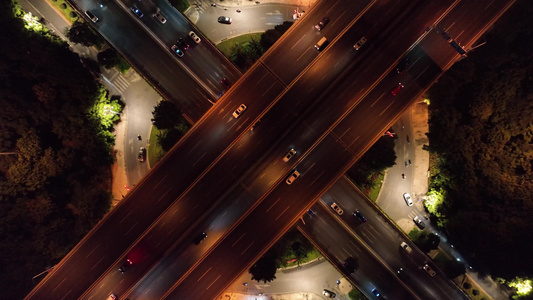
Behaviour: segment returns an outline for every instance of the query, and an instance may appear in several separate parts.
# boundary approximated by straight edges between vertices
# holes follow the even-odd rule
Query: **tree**
[[[181,112],[175,105],[175,104],[169,101],[163,100],[158,103],[154,108],[152,121],[154,125],[159,129],[167,129],[174,128],[179,122],[181,116]]]
[[[120,60],[119,56],[115,50],[111,48],[107,49],[97,54],[97,59],[99,64],[107,69],[113,68],[114,67],[119,64]]]
[[[430,251],[434,249],[438,249],[438,246],[440,242],[440,237],[436,234],[425,231],[421,231],[423,232],[420,234],[415,242],[420,249],[424,252],[428,253]]]
[[[100,44],[103,42],[101,37],[94,30],[88,23],[84,22],[80,22],[76,21],[68,30],[66,33],[67,37],[71,42],[81,44],[84,46],[89,47]]]
[[[452,279],[456,277],[465,273],[465,267],[463,263],[459,261],[453,260],[449,260],[444,263],[443,270],[446,275],[449,279]]]
[[[259,259],[249,270],[249,272],[252,276],[252,280],[261,281],[265,283],[272,281],[276,278],[277,259],[272,255],[266,254]]]

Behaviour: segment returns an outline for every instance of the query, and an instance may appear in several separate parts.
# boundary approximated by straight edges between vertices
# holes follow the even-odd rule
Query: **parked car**
[[[405,201],[408,206],[412,206],[413,204],[412,200],[409,193],[405,193],[404,192],[403,197]]]
[[[315,28],[319,31],[321,31],[329,22],[330,21],[328,17],[324,17],[321,21],[320,20],[316,26],[315,24]]]
[[[424,229],[425,228],[425,224],[419,216],[415,216],[413,219],[414,223],[421,229]]]
[[[329,290],[325,289],[323,291],[323,295],[329,298],[335,298],[336,296],[337,295],[333,292]]]
[[[218,22],[221,23],[226,24],[230,24],[232,23],[232,19],[229,17],[224,16],[220,16],[219,18],[218,16]]]
[[[189,37],[197,44],[198,44],[202,41],[201,40],[195,33],[196,32],[190,31],[189,33]]]
[[[331,204],[331,208],[334,210],[335,210],[338,215],[342,215],[343,214],[343,210],[342,209],[339,205],[334,202]]]

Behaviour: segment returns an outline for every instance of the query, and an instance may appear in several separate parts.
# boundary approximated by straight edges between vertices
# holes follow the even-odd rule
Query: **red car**
[[[229,81],[225,78],[224,77],[221,81],[221,82],[225,87],[229,89],[231,85],[230,85]]]
[[[400,90],[404,88],[404,85],[400,83],[390,92],[393,96],[396,96],[399,92]]]

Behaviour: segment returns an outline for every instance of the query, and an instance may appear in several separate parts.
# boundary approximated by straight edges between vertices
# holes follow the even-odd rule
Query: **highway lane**
[[[291,91],[307,90],[306,86],[314,86],[317,90],[326,89],[329,85],[330,78],[334,79],[343,68],[333,69],[327,68],[329,77],[323,78],[318,78],[312,74],[303,74],[300,80],[304,84],[303,88],[298,87],[299,82],[295,84],[294,89],[288,91],[276,105],[264,116],[254,132],[249,134],[250,138],[243,138],[222,158],[216,166],[199,181],[187,193],[182,195],[183,202],[189,199],[197,199],[195,208],[203,214],[208,206],[214,207],[218,203],[228,188],[233,189],[242,180],[247,186],[246,193],[255,195],[255,199],[259,199],[279,178],[284,177],[290,169],[290,164],[280,164],[281,158],[289,148],[284,148],[272,155],[267,160],[260,157],[270,144],[275,144],[280,135],[288,133],[293,126],[298,123],[298,118],[293,111],[300,111],[312,106],[312,101],[316,96],[304,97],[300,96],[301,102],[292,100],[298,95]],[[256,168],[263,174],[249,174],[245,171],[256,161],[262,161],[263,167]],[[312,144],[317,137],[316,135],[302,134],[295,134],[305,138],[303,143]],[[169,224],[157,229],[163,232],[183,224]],[[197,211],[189,211],[187,216],[195,220],[200,218]],[[323,126],[319,124],[311,132],[320,134]],[[339,100],[340,104],[332,107],[345,107],[342,102],[344,98],[332,97]],[[298,131],[309,131],[307,127],[299,126]],[[178,232],[169,239],[173,240],[179,237]],[[173,277],[179,276],[180,272],[172,272]],[[151,294],[149,297],[154,299],[161,296]],[[268,129],[268,136],[260,135]],[[134,295],[140,295],[141,291],[135,290]],[[158,258],[160,251],[152,255]],[[259,181],[252,186],[251,180]],[[245,112],[241,118],[247,116],[249,112]],[[151,259],[148,265],[156,262]],[[330,123],[336,118],[329,118]],[[347,48],[339,48],[344,52]],[[324,112],[321,108],[317,112]],[[337,112],[342,115],[343,110]],[[148,274],[148,278],[155,277]],[[170,285],[172,280],[168,279]],[[145,287],[144,283],[139,285]],[[261,177],[261,180],[254,180]],[[126,296],[131,298],[131,294]]]
[[[205,152],[202,152],[200,151],[201,154],[205,154]],[[117,261],[117,263],[120,263],[120,261]],[[229,118],[229,114],[228,112],[228,116]],[[247,121],[248,121],[248,120],[247,119]],[[179,182],[179,181],[178,180],[178,182]],[[174,183],[175,183],[175,182],[174,181]]]
[[[259,96],[252,89],[230,90],[229,94],[236,93],[236,97],[220,103],[206,115],[204,120],[189,130],[188,135],[198,137],[189,139],[184,136],[173,149],[127,196],[120,204],[105,217],[65,259],[52,271],[53,279],[48,275],[29,296],[44,300],[42,294],[58,299],[72,295],[77,298],[106,271],[116,270],[122,262],[123,254],[164,211],[205,171],[216,161],[218,156],[243,132],[240,124],[247,121],[245,115],[236,123],[231,115],[234,109],[240,102],[230,102],[243,98],[253,98],[267,102],[276,97],[282,89],[268,73],[264,73],[262,77],[250,81],[246,75],[243,82],[249,87],[271,86]],[[260,114],[261,107],[251,107],[247,110],[252,114]],[[193,205],[190,201],[183,205]],[[90,275],[85,274],[90,270]]]
[[[333,215],[341,222],[346,225],[342,228],[351,234],[343,241],[338,241],[330,244],[319,235],[314,236],[312,232],[321,230],[315,227],[319,226],[316,222],[298,226],[317,244],[321,245],[322,249],[333,249],[332,245],[341,245],[345,243],[363,243],[386,264],[390,271],[395,272],[401,268],[410,275],[400,277],[423,299],[466,299],[462,293],[442,274],[433,278],[428,275],[421,267],[430,259],[392,225],[386,218],[346,177],[343,177],[322,196],[322,201],[312,207],[312,211],[319,211],[318,207],[328,210],[328,214]],[[339,204],[344,210],[344,214],[338,217],[329,206],[333,201]],[[352,215],[355,210],[361,211],[366,218],[368,222],[362,223]],[[414,252],[409,254],[399,247],[402,241],[409,243]],[[360,278],[354,277],[355,282],[360,282]],[[321,214],[317,212],[317,217],[321,219]],[[378,289],[385,291],[377,283]],[[403,206],[407,206],[402,198]],[[392,252],[391,249],[398,249]]]
[[[144,11],[144,16],[140,19],[130,11],[131,3],[118,3],[114,1],[104,1],[104,7],[99,7],[97,2],[78,0],[74,4],[82,11],[89,9],[100,19],[94,26],[112,45],[136,65],[139,70],[148,75],[150,80],[164,95],[177,104],[192,122],[196,122],[212,105],[218,94],[225,90],[224,86],[220,84],[220,79],[226,77],[233,81],[241,76],[240,72],[206,40],[198,45],[194,44],[187,35],[190,29],[201,35],[194,27],[187,23],[184,17],[167,4],[163,3],[159,4],[167,20],[166,24],[161,24],[152,16],[156,8],[152,3],[146,2],[136,3],[140,9]],[[176,42],[179,37],[184,37],[191,47],[181,59],[171,52],[170,46]]]
[[[363,293],[370,299],[376,298],[372,294],[372,289],[377,288],[386,298],[403,299],[417,299],[406,286],[402,285],[400,281],[397,277],[396,269],[391,269],[388,265],[383,266],[379,258],[377,258],[371,247],[367,244],[360,242],[359,234],[354,233],[354,229],[369,234],[374,230],[379,230],[383,228],[383,224],[376,225],[370,224],[366,224],[355,226],[350,226],[338,221],[337,215],[330,210],[332,209],[316,203],[312,209],[317,214],[312,217],[304,214],[305,225],[298,225],[298,229],[307,237],[331,260],[335,261],[334,265],[347,277],[351,277],[351,280],[358,282],[358,286]],[[355,273],[350,274],[343,265],[343,262],[350,257],[356,261]],[[347,210],[343,219],[350,217]],[[393,252],[397,255],[402,254],[395,251]],[[390,239],[389,235],[384,239]],[[417,298],[420,299],[431,299],[429,298]],[[396,249],[394,247],[387,250]],[[369,219],[367,223],[372,221]]]
[[[175,291],[170,294],[175,296],[178,295],[189,294],[189,292],[185,286],[188,286],[189,281],[188,281],[191,276],[197,276],[197,272],[201,273],[201,272],[206,269],[200,269],[201,267],[205,265],[209,265],[209,262],[207,262],[210,258],[211,257],[224,257],[219,255],[222,255],[216,251],[222,246],[219,245],[225,244],[223,240],[213,251],[208,257],[206,257],[204,261],[197,267],[193,271],[189,277],[185,278],[177,287]],[[331,167],[335,168],[336,164],[332,162],[342,157],[338,154],[334,154],[325,152],[327,153],[323,155],[323,161],[315,161],[316,164],[321,163],[324,161],[328,161],[328,166]],[[356,144],[362,148],[357,151],[353,151],[353,149],[349,152],[360,154],[362,154],[363,151],[365,146],[361,145],[366,145],[365,141],[366,142],[373,136],[380,133],[382,129],[381,130],[377,132],[375,131],[365,136],[366,140],[362,139],[361,143]],[[337,138],[332,135],[326,135],[321,143],[316,148],[312,150],[312,153],[316,151],[319,147],[323,147],[327,148],[329,146],[324,146],[329,144],[330,147],[332,144],[327,142],[331,142],[331,140],[337,140],[335,139]],[[271,193],[259,206],[255,208],[245,220],[243,220],[241,224],[237,226],[238,227],[233,230],[236,230],[249,219],[258,219],[258,216],[252,216],[259,208],[263,203],[269,199],[273,199]],[[322,178],[326,177],[331,178],[329,177],[324,175],[324,172],[330,171],[328,170],[324,170],[328,168],[316,168],[322,171],[321,172],[316,180],[320,180]],[[351,85],[352,82],[358,82],[355,80],[351,80],[354,78],[349,78],[346,80],[344,80],[344,85]],[[389,88],[388,87],[386,83],[380,90],[380,93],[387,93]],[[304,174],[302,177],[306,177],[306,173],[310,171],[306,171],[304,167],[303,171],[301,167],[301,161],[299,167],[298,165],[298,170]],[[342,101],[346,101],[345,98],[337,97],[329,97],[329,100],[334,102],[335,100],[342,99]],[[294,136],[298,136],[298,132],[303,133],[299,131],[302,129],[300,128],[302,127],[296,127],[296,130],[292,133]],[[314,110],[315,113],[323,113],[323,110],[319,108],[321,106],[319,105]],[[235,259],[232,261],[237,261],[245,263],[250,261],[243,260],[242,258],[237,258],[239,259]],[[402,103],[404,107],[408,105],[409,103],[405,97]],[[336,107],[340,105],[336,105],[334,105],[338,103],[334,103],[328,102],[327,104],[331,106]],[[231,238],[237,234],[232,232],[227,238]],[[312,118],[312,114],[305,117],[312,120],[314,120],[314,118]],[[342,85],[336,90],[342,91],[344,90]],[[369,102],[371,103],[375,101],[370,97],[369,97],[372,101],[368,100],[365,102]],[[354,161],[354,157],[350,155],[350,160],[348,161]],[[261,251],[261,249],[259,248],[255,248],[255,244],[253,248],[257,251]],[[308,157],[307,156],[303,162],[307,161],[310,158]],[[359,123],[359,127],[363,126],[367,126],[364,122],[362,126]],[[197,290],[192,294],[200,293],[201,292]],[[218,284],[217,282],[217,286],[223,285],[224,283]],[[211,297],[217,296],[215,294],[211,294]],[[416,37],[414,36],[410,39],[414,40]],[[365,131],[358,128],[357,132],[358,131]],[[342,165],[346,165],[346,161],[344,161]],[[264,233],[260,234],[258,234],[264,237]],[[280,227],[284,228],[286,227],[283,227],[284,222]],[[334,47],[338,45],[336,44],[331,46]],[[324,101],[319,104],[325,103],[327,101]],[[262,246],[265,246],[264,243],[261,243]],[[275,192],[277,189],[272,192],[272,193],[276,193]],[[293,201],[297,201],[297,199],[293,199]],[[260,242],[256,241],[255,240],[256,244]],[[263,219],[263,221],[267,221],[264,218]],[[395,61],[394,60],[393,58],[391,62]],[[276,201],[277,204],[277,200],[273,200],[271,201]],[[408,99],[412,99],[412,96]],[[341,107],[346,107],[341,105],[340,106]],[[404,109],[400,107],[400,110]],[[283,190],[283,187],[279,187],[277,188],[282,188]],[[434,75],[438,74],[438,72]],[[359,89],[358,86],[357,89]],[[320,194],[319,191],[318,194]]]
[[[313,47],[322,36],[326,36],[331,42],[348,27],[358,20],[358,16],[372,6],[377,1],[344,1],[338,0],[333,3],[330,1],[318,1],[315,6],[300,19],[289,29],[288,33],[281,37],[279,42],[269,49],[266,54],[259,60],[263,63],[286,85],[290,85],[292,81],[308,67],[310,62],[314,60],[320,53]],[[321,31],[317,31],[314,27],[323,17],[327,17],[331,20]],[[381,20],[374,20],[379,23]]]

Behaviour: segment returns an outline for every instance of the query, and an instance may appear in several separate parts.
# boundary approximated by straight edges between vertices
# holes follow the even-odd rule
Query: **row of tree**
[[[114,143],[113,126],[123,105],[118,99],[110,100],[105,91],[81,62],[79,56],[71,52],[68,45],[45,29],[38,31],[26,30],[20,9],[8,1],[0,1],[0,25],[2,32],[0,47],[0,75],[0,146],[0,219],[0,281],[2,285],[1,299],[21,299],[33,286],[31,278],[57,263],[101,218],[109,210],[111,201],[111,165],[113,161],[111,150]]]
[[[432,170],[427,206],[440,225],[448,234],[450,239],[476,269],[509,279],[519,276],[533,277],[533,260],[527,258],[533,251],[533,244],[529,240],[533,227],[533,105],[533,50],[533,28],[529,21],[533,8],[528,1],[518,1],[486,37],[486,44],[469,53],[469,57],[452,67],[428,92],[431,99],[429,128],[430,150],[439,163]]]

